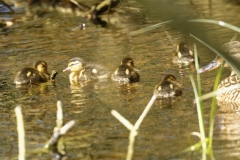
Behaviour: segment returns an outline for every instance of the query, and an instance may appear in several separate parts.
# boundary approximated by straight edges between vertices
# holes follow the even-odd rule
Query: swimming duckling
[[[130,83],[139,82],[140,78],[140,76],[138,72],[138,69],[135,67],[134,62],[131,57],[125,57],[127,58],[123,58],[123,59],[120,66],[116,69],[114,73],[112,73],[111,78],[114,81],[122,82],[126,83]]]
[[[158,98],[171,98],[182,95],[181,85],[178,83],[176,78],[172,75],[166,75],[163,79],[159,84],[155,86],[154,93],[157,97]]]
[[[190,50],[185,42],[181,42],[177,45],[177,49],[174,55],[173,54],[173,58],[172,62],[175,64],[187,65],[194,64],[194,54],[192,50]]]
[[[71,71],[70,75],[69,76],[70,83],[73,85],[77,85],[81,84],[79,82],[89,81],[93,80],[97,80],[97,79],[101,80],[109,78],[110,74],[110,71],[103,66],[96,64],[92,63],[88,63],[84,62],[81,58],[76,57],[71,59],[70,58],[67,68],[63,70],[63,72],[70,71]]]
[[[44,61],[37,61],[33,64],[33,68],[30,67],[24,68],[19,72],[17,74],[15,78],[14,83],[18,85],[19,84],[23,85],[26,84],[34,84],[43,82],[47,82],[49,79],[49,75],[50,75],[48,71],[47,70],[47,63]]]

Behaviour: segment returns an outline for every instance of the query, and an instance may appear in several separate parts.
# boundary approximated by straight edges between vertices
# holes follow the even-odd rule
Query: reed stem
[[[138,133],[137,129],[138,130],[143,120],[144,119],[151,108],[151,107],[156,99],[156,95],[153,95],[147,106],[145,108],[141,115],[137,121],[134,126],[126,119],[116,111],[114,110],[111,111],[112,115],[117,119],[123,124],[126,125],[124,126],[130,130],[129,139],[128,152],[126,158],[126,160],[132,160],[134,153],[134,149],[135,137],[136,137]]]
[[[18,138],[18,142],[19,154],[18,159],[21,160],[25,160],[25,137],[24,124],[23,120],[22,111],[20,106],[18,106],[15,108],[15,112],[17,120],[17,124]]]

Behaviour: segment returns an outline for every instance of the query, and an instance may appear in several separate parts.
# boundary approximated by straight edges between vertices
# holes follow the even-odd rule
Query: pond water
[[[136,139],[134,159],[154,160],[161,159],[200,159],[201,155],[199,152],[176,155],[189,146],[188,137],[190,133],[199,131],[196,107],[193,105],[194,95],[189,77],[186,70],[181,70],[176,66],[172,65],[172,55],[177,43],[183,39],[197,44],[198,53],[201,60],[201,65],[207,64],[216,56],[212,51],[188,36],[187,32],[182,32],[183,28],[187,24],[169,25],[135,36],[129,36],[130,32],[161,22],[174,19],[181,22],[188,19],[201,18],[220,20],[239,26],[239,5],[233,1],[218,0],[200,1],[187,1],[151,0],[146,0],[123,2],[119,8],[128,12],[117,16],[121,21],[106,28],[99,27],[82,18],[71,15],[66,15],[54,12],[45,14],[34,20],[23,22],[19,21],[10,29],[7,35],[0,35],[0,111],[1,140],[0,147],[0,159],[17,159],[18,153],[18,140],[16,128],[16,117],[13,109],[18,105],[22,106],[26,136],[27,159],[51,159],[51,155],[44,151],[43,147],[52,134],[56,119],[56,104],[59,99],[63,102],[64,122],[75,120],[76,124],[64,137],[68,159],[125,159],[127,151],[129,131],[116,119],[111,114],[111,110],[116,110],[134,125],[152,96],[155,85],[160,82],[165,74],[174,74],[183,85],[183,95],[170,104],[164,101],[156,100],[140,127],[139,133]],[[132,57],[140,71],[141,79],[139,83],[120,85],[110,80],[106,82],[91,82],[77,86],[71,86],[68,77],[68,73],[61,73],[67,66],[68,60],[74,57],[80,57],[87,61],[95,62],[101,64],[114,71],[126,55]],[[239,159],[240,147],[239,143],[240,137],[240,117],[237,111],[228,106],[218,108],[216,119],[213,148],[215,158],[219,160],[230,159]],[[49,71],[56,69],[58,72],[56,84],[48,83],[23,87],[16,87],[13,83],[15,75],[22,67],[31,66],[36,60],[43,60],[48,63]],[[234,36],[234,31],[211,24],[202,24],[198,23],[197,32],[204,35],[210,40],[220,45],[229,41]],[[202,86],[204,94],[210,92],[217,71],[202,74]],[[204,101],[205,123],[208,127],[208,119],[210,110],[211,100]],[[86,30],[78,30],[79,23],[86,23]],[[225,68],[222,78],[226,78],[231,72]],[[193,142],[198,142],[198,138],[193,137]]]

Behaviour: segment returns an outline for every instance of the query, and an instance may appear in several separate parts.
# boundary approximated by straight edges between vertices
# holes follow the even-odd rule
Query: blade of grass
[[[18,144],[19,154],[18,159],[21,160],[25,160],[26,149],[25,148],[25,135],[24,124],[23,119],[22,110],[20,106],[18,106],[15,108],[15,112],[17,120],[17,124],[18,138]]]
[[[213,160],[215,159],[213,154],[212,149],[213,136],[214,124],[215,120],[214,119],[216,111],[216,105],[217,107],[216,103],[217,103],[216,97],[215,95],[212,99],[211,109],[210,116],[209,132],[209,136],[208,151],[211,159]],[[214,86],[214,90],[215,92],[218,88],[218,85],[220,81],[220,80],[223,70],[224,62],[219,69],[215,80]]]
[[[196,71],[200,70],[199,69],[198,53],[197,51],[196,44],[194,44],[194,53],[195,65]],[[197,72],[197,78],[198,92],[198,97],[201,97],[202,95],[202,90],[200,78],[200,74]],[[201,109],[203,105],[201,100],[200,99],[200,103]]]
[[[218,91],[214,91],[210,93],[204,95],[198,98],[200,100],[204,100],[208,99],[217,95],[217,93],[223,93],[231,90],[240,88],[240,84],[238,83],[239,84],[235,84],[230,86],[226,88],[222,88],[217,90]]]
[[[200,149],[202,146],[202,141],[201,141],[197,143],[193,145],[192,145],[189,147],[183,150],[181,153],[192,152],[193,151],[200,150]],[[206,139],[205,138],[204,143],[207,143],[208,141],[208,139]]]
[[[216,24],[227,28],[231,29],[235,31],[240,32],[240,28],[237,27],[228,23],[221,21],[214,20],[208,19],[191,19],[193,20],[189,20],[189,22],[194,22],[209,23]]]
[[[171,20],[163,22],[157,24],[146,27],[135,31],[130,32],[129,36],[130,34],[130,36],[134,36],[139,34],[147,32],[157,28],[165,25],[172,22],[174,20]]]
[[[196,102],[198,115],[199,127],[201,136],[202,148],[203,152],[202,150],[202,160],[206,160],[206,154],[207,148],[205,138],[206,138],[205,134],[204,125],[204,118],[203,114],[202,107],[200,104],[199,99],[196,97],[198,97],[198,93],[194,80],[192,75],[189,76],[193,87],[194,93],[196,98]]]

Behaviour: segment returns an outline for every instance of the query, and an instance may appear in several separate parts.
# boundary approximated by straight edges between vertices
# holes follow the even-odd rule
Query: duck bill
[[[63,72],[70,71],[72,70],[68,67],[64,69]]]
[[[134,66],[134,68],[133,69],[138,72],[140,72],[139,68],[138,68]]]
[[[213,70],[217,68],[222,64],[218,63],[217,58],[215,59],[209,64],[199,69],[198,72],[201,73]]]
[[[176,81],[171,81],[171,83],[179,87],[182,87],[181,83],[180,83]]]

